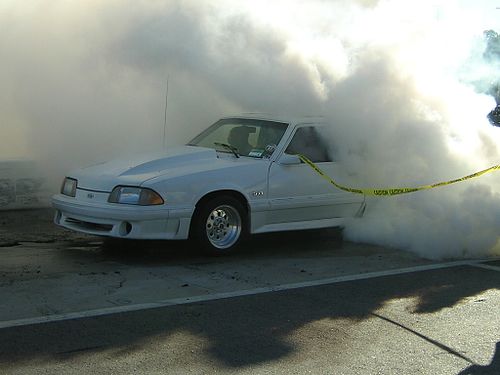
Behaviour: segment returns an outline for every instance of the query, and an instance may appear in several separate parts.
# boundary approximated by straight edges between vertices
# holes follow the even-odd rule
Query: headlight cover
[[[61,194],[72,197],[76,197],[77,180],[72,178],[66,177],[65,178],[61,187]]]
[[[115,203],[146,206],[149,205],[160,205],[164,203],[164,201],[160,195],[154,191],[150,189],[146,188],[135,187],[129,186],[116,186],[111,193],[109,197],[108,202]]]

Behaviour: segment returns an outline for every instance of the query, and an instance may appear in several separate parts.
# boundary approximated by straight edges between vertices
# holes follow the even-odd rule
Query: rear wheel
[[[225,195],[210,200],[197,209],[193,220],[192,233],[195,239],[200,244],[203,251],[211,255],[224,255],[232,252],[238,245],[245,234],[246,236],[246,219],[245,210],[242,204],[236,199],[230,196]]]

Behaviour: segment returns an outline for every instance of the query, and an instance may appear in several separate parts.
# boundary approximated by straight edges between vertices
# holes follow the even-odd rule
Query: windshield
[[[272,154],[276,146],[280,141],[287,128],[288,124],[279,122],[263,120],[251,119],[229,118],[231,119],[223,119],[218,121],[192,140],[188,145],[212,148],[218,151],[228,153],[237,153],[237,155],[257,158],[268,157]]]

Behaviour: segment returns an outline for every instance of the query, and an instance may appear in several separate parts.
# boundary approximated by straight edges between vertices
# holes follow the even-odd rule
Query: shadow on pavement
[[[342,329],[346,322],[355,323],[377,316],[375,312],[393,299],[416,298],[413,314],[433,313],[454,306],[464,300],[490,289],[498,289],[500,285],[500,273],[471,267],[457,267],[453,269],[430,271],[350,282],[184,305],[28,326],[0,329],[0,365],[31,361],[42,363],[53,361],[69,361],[79,357],[112,351],[116,359],[141,351],[146,345],[161,339],[166,365],[179,355],[174,343],[170,343],[170,338],[181,332],[187,332],[207,343],[206,346],[193,348],[210,359],[230,368],[244,367],[283,359],[298,350],[289,338],[304,326],[325,319],[334,321],[334,332],[321,332],[322,339],[332,352],[345,350],[344,340],[349,340],[349,330]],[[163,265],[178,262],[224,262],[224,258],[199,257],[198,251],[190,241],[136,241],[117,243],[110,247],[100,239],[93,237],[74,237],[62,231],[50,232],[51,227],[41,225],[37,230],[50,240],[65,241],[63,255],[70,261],[80,258],[110,260],[133,264]],[[294,253],[303,256],[314,256],[316,249],[327,248],[335,252],[342,252],[341,232],[328,230],[269,234],[252,237],[234,257],[239,260],[255,257],[278,257]],[[495,355],[489,366],[472,365],[460,374],[499,373],[499,343]],[[439,347],[437,339],[427,338],[400,325],[408,332]],[[32,212],[34,223],[41,216],[50,218],[50,211]],[[2,228],[10,234],[11,221],[4,218]],[[459,356],[459,351],[441,346],[451,354]],[[190,359],[186,359],[196,361],[197,354]]]
[[[500,374],[500,342],[497,342],[496,347],[495,353],[489,365],[484,366],[478,365],[471,365],[462,371],[457,375],[496,375]]]
[[[230,368],[239,368],[283,359],[298,350],[290,339],[298,330],[311,323],[326,319],[335,323],[329,326],[335,331],[320,332],[322,343],[333,353],[345,351],[345,340],[349,340],[349,329],[342,328],[348,323],[354,324],[373,317],[375,312],[394,299],[413,298],[417,301],[413,313],[420,314],[433,312],[452,306],[465,299],[490,289],[498,289],[500,282],[500,273],[472,267],[457,267],[449,269],[428,271],[277,292],[132,312],[13,328],[0,330],[0,363],[13,363],[34,360],[41,362],[70,360],[79,356],[94,355],[111,350],[117,359],[140,351],[152,343],[162,340],[155,348],[161,350],[166,366],[180,355],[174,343],[170,342],[171,337],[186,331],[207,344],[201,347],[193,344],[198,354],[191,359],[195,361],[201,350],[204,357]],[[498,369],[498,344],[497,352],[488,370]],[[469,370],[472,375],[478,373],[479,366],[471,366]]]
[[[340,253],[344,250],[341,229],[325,229],[323,230],[314,230],[264,234],[252,236],[233,254],[220,257],[215,257],[202,254],[195,241],[183,240],[178,241],[140,240],[131,240],[107,238],[90,237],[86,240],[72,240],[57,245],[66,251],[60,254],[71,261],[78,257],[98,260],[109,260],[131,265],[161,266],[179,264],[219,263],[267,257],[281,257],[285,255],[315,256],[319,253],[327,250],[329,254]],[[360,250],[357,255],[363,255]],[[366,254],[374,251],[367,250]]]

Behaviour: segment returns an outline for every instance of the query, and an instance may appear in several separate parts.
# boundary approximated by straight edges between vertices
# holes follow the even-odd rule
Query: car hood
[[[217,154],[214,149],[189,146],[181,146],[161,153],[141,155],[129,158],[123,158],[76,170],[69,174],[70,177],[78,179],[78,188],[109,192],[117,185],[140,185],[149,180],[172,172],[179,169],[189,170],[192,166],[198,166],[201,164],[212,164],[218,161]]]

